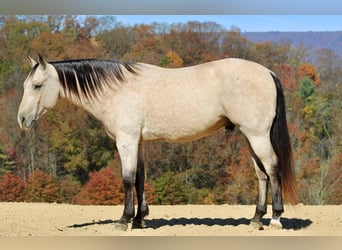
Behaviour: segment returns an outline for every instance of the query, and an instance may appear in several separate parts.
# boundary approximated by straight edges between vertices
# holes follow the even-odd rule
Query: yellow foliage
[[[308,120],[312,118],[314,114],[314,112],[313,108],[309,106],[305,106],[302,111],[303,111],[304,116],[305,120]]]
[[[166,54],[167,59],[168,57],[169,62],[168,67],[173,68],[181,67],[185,64],[184,63],[181,57],[176,53],[172,51],[168,51]]]

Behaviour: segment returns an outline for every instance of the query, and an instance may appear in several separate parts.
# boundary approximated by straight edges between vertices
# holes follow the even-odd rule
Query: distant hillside
[[[303,45],[311,50],[315,50],[325,48],[329,48],[335,51],[336,54],[342,57],[342,31],[338,31],[334,32],[243,32],[242,35],[248,39],[254,42],[271,41],[277,43],[283,42],[284,41],[288,41],[294,47],[298,47],[301,45]]]

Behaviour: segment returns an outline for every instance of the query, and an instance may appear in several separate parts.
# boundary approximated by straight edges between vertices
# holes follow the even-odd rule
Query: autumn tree
[[[164,67],[175,68],[182,67],[184,62],[183,61],[181,57],[176,53],[172,51],[168,51],[164,57],[162,57],[160,64],[160,66]]]
[[[32,41],[31,50],[37,52],[34,54],[40,53],[47,57],[49,61],[50,60],[61,60],[83,58],[93,58],[102,56],[102,52],[95,40],[89,37],[87,33],[89,31],[84,31],[84,34],[79,34],[75,36],[66,37],[64,33],[55,33],[47,32],[43,33]]]
[[[288,44],[279,45],[271,42],[262,42],[258,43],[254,43],[251,49],[252,56],[250,59],[261,64],[265,66],[276,72],[280,71],[282,65],[286,62],[290,48]]]
[[[28,177],[26,189],[26,196],[25,200],[29,202],[57,202],[59,194],[59,190],[56,178],[46,173],[41,170],[36,170],[35,172]]]
[[[319,85],[320,81],[319,77],[316,72],[316,68],[311,64],[307,63],[303,63],[305,64],[300,65],[298,70],[297,73],[299,79],[303,79],[305,77],[309,78],[317,87]]]
[[[2,176],[0,183],[0,201],[15,202],[20,202],[24,201],[25,197],[25,185],[24,180],[20,177],[11,173],[7,173]]]
[[[162,37],[165,42],[162,46],[165,46],[166,50],[171,50],[176,53],[181,57],[183,61],[185,66],[193,65],[209,61],[220,58],[220,46],[219,42],[221,38],[223,30],[222,26],[212,22],[189,22],[185,24],[175,24],[170,26],[170,31],[162,36]]]
[[[87,205],[114,205],[123,204],[124,198],[123,186],[121,181],[113,174],[112,170],[108,168],[105,168],[98,172],[94,172],[90,173],[90,179],[82,189],[80,193],[76,196],[76,204]]]
[[[316,65],[317,73],[322,83],[322,90],[324,91],[335,92],[336,90],[336,83],[339,82],[340,78],[342,74],[342,58],[336,54],[337,53],[330,49],[321,49],[317,51],[317,61]]]
[[[12,60],[16,62],[21,62],[23,56],[23,52],[29,50],[30,46],[32,40],[40,35],[40,34],[48,31],[48,26],[41,22],[34,21],[30,22],[24,19],[19,19],[15,16],[9,16],[5,21],[0,30],[0,37],[5,38],[0,40],[1,44],[0,49],[3,60]]]
[[[237,58],[250,59],[252,55],[251,56],[251,51],[252,43],[241,35],[240,29],[236,28],[232,28],[232,29],[226,32],[223,40],[222,47],[223,55],[226,57],[233,58]]]
[[[72,177],[68,176],[67,176],[58,181],[59,187],[59,194],[58,199],[57,201],[61,203],[66,203],[73,204],[75,203],[75,199],[78,193],[80,192],[81,186],[79,182],[74,180]]]
[[[70,58],[70,49],[73,45],[73,41],[70,39],[66,39],[66,38],[63,34],[59,33],[43,32],[39,37],[35,38],[32,42],[31,49],[31,54],[34,50],[36,52],[35,55],[39,53],[52,59],[57,60],[67,59]]]
[[[294,78],[295,72],[295,71],[291,65],[287,63],[282,63],[279,68],[277,73],[279,78],[280,78],[282,85],[283,88],[285,92],[290,91],[295,91],[298,87],[298,83],[295,77]]]
[[[133,31],[131,27],[122,26],[118,26],[111,30],[105,30],[101,32],[96,36],[96,40],[101,46],[105,57],[110,59],[121,60],[126,53],[129,53],[134,43],[133,38]]]
[[[130,50],[125,53],[121,58],[125,61],[135,61],[148,63],[158,65],[163,54],[163,52],[160,45],[161,41],[160,37],[156,34],[154,24],[148,25],[143,24],[141,25],[135,25],[132,29],[131,33],[132,37],[131,43]]]
[[[330,204],[342,204],[342,191],[340,187],[340,185],[342,178],[341,170],[342,164],[342,155],[341,151],[340,151],[332,156],[329,163],[330,164],[330,168],[328,174],[327,172],[326,180],[326,184],[328,191],[326,194],[325,198],[327,202],[325,203]]]

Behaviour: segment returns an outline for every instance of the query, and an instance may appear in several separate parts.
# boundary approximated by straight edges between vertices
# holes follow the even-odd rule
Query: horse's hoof
[[[116,230],[123,231],[127,231],[128,229],[128,225],[129,224],[125,223],[116,222],[114,225]]]
[[[143,220],[139,222],[137,221],[133,221],[132,225],[132,229],[142,229],[146,228],[146,226]]]
[[[271,219],[270,223],[270,227],[277,229],[281,229],[283,228],[281,223],[280,220],[281,219]]]
[[[260,222],[251,221],[250,224],[254,229],[260,230],[264,230],[263,224]]]

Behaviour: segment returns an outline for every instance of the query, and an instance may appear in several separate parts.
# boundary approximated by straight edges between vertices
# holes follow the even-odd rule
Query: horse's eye
[[[39,83],[40,84],[34,84],[34,90],[38,90],[41,89],[41,88],[43,85]]]

